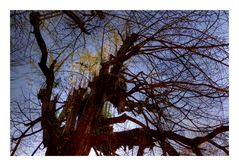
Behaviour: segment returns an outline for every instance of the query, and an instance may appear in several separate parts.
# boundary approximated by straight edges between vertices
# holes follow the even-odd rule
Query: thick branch
[[[144,148],[151,148],[154,146],[154,142],[153,139],[146,130],[138,128],[130,130],[129,131],[115,132],[114,133],[109,135],[105,134],[105,133],[99,136],[92,137],[92,141],[94,145],[94,146],[98,146],[104,143],[104,142],[108,142],[109,143],[111,148],[112,148],[112,152],[114,152],[121,146],[129,146],[129,150],[130,149],[134,146],[140,146]],[[140,153],[141,155],[141,152]]]
[[[127,120],[129,120],[133,122],[146,129],[148,127],[141,122],[131,117],[126,114],[124,114],[118,117],[110,118],[106,119],[102,119],[100,123],[101,125],[106,126],[117,123],[123,123]]]
[[[167,137],[169,139],[180,142],[191,147],[193,152],[197,155],[202,155],[202,154],[198,146],[203,143],[205,142],[209,142],[216,136],[221,133],[225,132],[229,130],[229,126],[222,126],[215,129],[207,135],[205,136],[193,138],[188,138],[177,134],[171,131],[165,131],[164,133],[165,137]]]
[[[47,81],[45,82],[47,83],[48,95],[52,94],[51,93],[52,86],[54,81],[54,66],[56,62],[54,61],[50,67],[49,69],[47,66],[48,50],[44,40],[41,34],[40,29],[40,25],[41,21],[40,16],[41,16],[39,12],[31,12],[30,15],[30,23],[32,24],[33,28],[33,32],[37,41],[37,42],[42,54],[41,59],[39,65],[42,71],[45,76]]]
[[[163,134],[169,139],[173,140],[178,141],[186,145],[193,146],[202,144],[203,142],[207,142],[214,138],[217,135],[221,133],[225,132],[229,130],[229,127],[227,126],[223,126],[219,127],[213,130],[212,132],[205,136],[201,137],[191,138],[193,139],[185,137],[181,135],[175,133],[171,131],[165,131]]]
[[[69,17],[78,25],[82,32],[87,33],[85,34],[89,34],[90,33],[86,30],[85,26],[85,22],[72,11],[62,11]]]
[[[56,107],[56,103],[55,101],[51,101],[51,97],[54,79],[54,66],[56,62],[57,61],[53,61],[53,62],[49,68],[47,65],[48,52],[46,44],[40,32],[41,16],[39,12],[31,12],[30,15],[30,22],[33,27],[33,32],[37,41],[39,47],[42,53],[41,58],[39,65],[46,79],[46,87],[40,89],[38,96],[42,103],[42,114],[41,123],[43,131],[43,143],[45,147],[49,147],[47,148],[46,155],[58,154],[55,152],[58,152],[54,146],[53,147],[53,142],[56,144],[60,143],[59,138],[60,125],[59,125],[58,121],[55,116]]]
[[[47,78],[48,72],[49,74],[49,69],[46,65],[47,63],[48,51],[44,40],[41,34],[40,29],[40,21],[41,23],[40,17],[40,13],[38,12],[31,12],[30,15],[30,23],[32,24],[33,28],[33,32],[35,36],[39,47],[42,54],[41,59],[39,65],[42,71]]]
[[[219,127],[213,130],[212,132],[205,136],[201,137],[197,137],[193,139],[193,142],[199,145],[200,144],[204,143],[202,142],[207,142],[209,141],[219,134],[224,132],[229,131],[229,126],[222,126],[220,127]]]
[[[173,146],[165,140],[161,140],[161,147],[163,151],[163,155],[167,155],[165,154],[168,153],[168,155],[173,156],[178,156],[179,154]]]
[[[182,136],[171,131],[167,131],[161,132],[155,130],[138,128],[127,131],[119,132],[114,132],[113,134],[109,134],[105,133],[98,136],[96,136],[92,137],[92,142],[94,146],[98,146],[106,142],[112,147],[112,152],[113,152],[121,146],[130,146],[128,147],[137,146],[141,146],[141,150],[139,151],[139,155],[142,155],[142,149],[149,147],[150,148],[154,146],[154,139],[162,141],[162,149],[170,155],[178,155],[178,153],[170,143],[161,140],[169,139],[182,143],[191,147],[193,152],[197,155],[202,155],[202,154],[198,146],[202,143],[207,142],[214,138],[217,135],[223,132],[225,132],[229,130],[228,126],[222,126],[213,130],[212,132],[205,136],[201,137],[192,138],[188,138],[184,136]]]

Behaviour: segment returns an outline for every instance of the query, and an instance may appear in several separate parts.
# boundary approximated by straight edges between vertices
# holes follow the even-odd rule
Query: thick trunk
[[[71,139],[67,145],[63,154],[66,155],[88,155],[92,146],[91,139],[92,136],[94,132],[94,125],[97,120],[98,115],[101,113],[102,107],[105,100],[106,88],[105,84],[103,79],[101,79],[101,74],[99,77],[95,79],[91,92],[85,105],[83,111],[77,124]]]

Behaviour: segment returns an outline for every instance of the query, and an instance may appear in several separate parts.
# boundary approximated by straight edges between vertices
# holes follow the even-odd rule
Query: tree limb
[[[67,11],[69,10],[65,11],[62,11],[69,17],[78,25],[82,32],[84,32],[86,34],[91,34],[86,30],[85,26],[85,22],[78,16],[72,11]]]
[[[123,123],[127,120],[129,120],[137,124],[143,128],[145,128],[146,130],[147,126],[146,125],[139,121],[131,117],[126,114],[124,114],[118,117],[103,119],[101,120],[100,124],[104,126],[106,126],[117,123]]]
[[[142,156],[142,149],[149,147],[149,148],[154,146],[154,142],[157,140],[161,141],[167,139],[178,141],[182,143],[191,147],[192,147],[193,152],[197,155],[202,155],[202,154],[199,147],[198,146],[202,143],[210,141],[213,138],[220,133],[228,131],[229,127],[227,126],[222,126],[215,129],[210,133],[207,135],[202,137],[188,138],[184,136],[182,136],[171,131],[169,131],[159,132],[158,130],[138,128],[126,131],[119,132],[115,132],[111,134],[104,133],[98,136],[91,137],[93,145],[98,146],[105,142],[108,142],[111,146],[113,152],[121,146],[130,146],[128,147],[137,146],[142,146],[140,151],[137,153]],[[162,142],[163,150],[166,152],[170,155],[179,155],[177,151],[176,151],[174,147],[165,141]]]

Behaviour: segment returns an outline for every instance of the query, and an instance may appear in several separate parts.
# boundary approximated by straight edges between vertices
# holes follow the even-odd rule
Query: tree
[[[38,89],[35,95],[18,99],[11,92],[11,155],[14,155],[33,140],[33,136],[41,140],[39,144],[33,143],[34,148],[32,156],[43,146],[46,150],[45,155],[88,155],[93,148],[96,155],[228,155],[228,96],[229,92],[228,79],[228,12],[224,11],[11,11],[11,72],[14,72],[16,66],[24,70],[24,63],[33,71],[28,76],[31,81],[32,89]],[[13,74],[11,87],[17,79]],[[26,57],[20,61],[24,49]],[[25,93],[34,94],[32,90]]]

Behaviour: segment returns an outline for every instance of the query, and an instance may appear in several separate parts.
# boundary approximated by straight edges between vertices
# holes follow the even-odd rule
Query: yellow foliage
[[[79,70],[83,72],[87,71],[88,72],[94,76],[98,76],[100,67],[100,57],[96,55],[92,54],[88,51],[84,51],[86,52],[82,55],[81,56],[79,62],[80,67]]]
[[[53,63],[54,59],[53,53],[50,53],[49,58],[49,63],[47,64],[51,65]]]
[[[109,58],[110,50],[108,46],[109,45],[105,45],[104,47],[103,45],[102,58],[103,63],[104,62],[108,60]]]
[[[118,33],[115,31],[114,30],[113,36],[115,45],[118,46],[120,40],[119,37]]]
[[[75,85],[79,79],[79,76],[74,76],[73,72],[76,71],[82,74],[86,77],[90,76],[94,77],[99,75],[100,66],[101,62],[105,62],[109,60],[110,55],[114,49],[112,43],[112,41],[105,41],[102,48],[98,50],[94,53],[91,52],[86,49],[83,50],[78,61],[72,64],[72,68],[70,72],[70,76],[72,77],[71,84],[73,84]],[[117,45],[118,47],[121,43],[120,37],[117,31],[112,31],[111,34],[112,39],[115,46],[116,46],[115,50],[117,50]],[[88,73],[88,75],[85,74]]]

